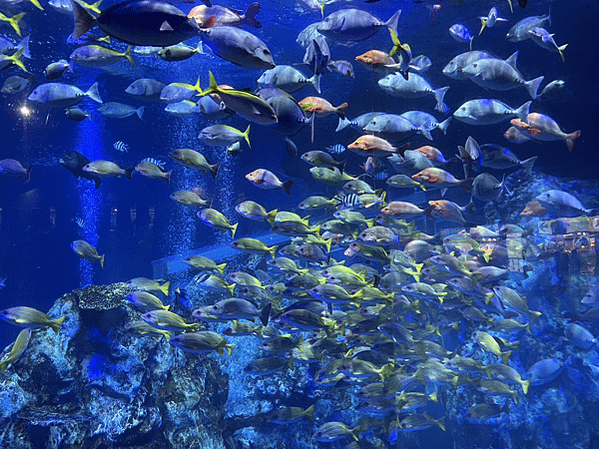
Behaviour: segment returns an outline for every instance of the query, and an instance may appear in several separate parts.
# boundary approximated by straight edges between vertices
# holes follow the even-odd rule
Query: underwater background
[[[176,63],[134,53],[135,67],[124,61],[99,69],[76,65],[59,80],[86,90],[97,81],[101,99],[145,107],[142,120],[135,114],[120,120],[97,112],[100,105],[86,98],[80,105],[91,117],[79,123],[68,119],[62,109],[47,109],[26,99],[31,90],[0,94],[1,159],[15,159],[32,168],[29,180],[0,175],[0,279],[6,279],[0,294],[1,308],[28,306],[47,312],[61,296],[53,319],[62,312],[80,325],[68,328],[73,342],[63,342],[64,367],[58,364],[62,352],[51,344],[56,337],[47,329],[47,339],[2,375],[2,400],[12,404],[0,421],[2,447],[347,447],[354,433],[327,444],[312,438],[317,427],[328,422],[351,423],[368,415],[389,422],[385,413],[357,411],[356,383],[322,387],[313,382],[316,361],[295,364],[295,369],[256,378],[242,371],[258,354],[258,337],[239,337],[232,355],[189,356],[166,343],[137,343],[113,329],[111,319],[123,329],[130,318],[86,315],[72,291],[98,285],[91,296],[114,297],[119,308],[130,309],[122,282],[137,277],[170,280],[171,294],[162,299],[192,322],[191,311],[222,299],[197,287],[197,272],[179,262],[192,252],[230,263],[228,271],[267,268],[266,257],[235,253],[229,246],[234,237],[204,225],[191,209],[168,198],[173,191],[200,187],[204,198],[213,198],[212,206],[239,225],[234,238],[260,236],[276,243],[289,239],[269,233],[269,225],[247,220],[235,213],[235,206],[246,199],[258,202],[268,211],[279,209],[306,215],[297,205],[312,194],[333,198],[342,188],[323,185],[311,176],[308,163],[287,153],[285,137],[262,125],[251,124],[251,148],[242,140],[240,153],[234,157],[223,147],[208,147],[198,140],[199,131],[212,123],[198,114],[180,118],[165,113],[163,102],[142,102],[124,92],[139,77],[194,84],[199,75],[204,90],[212,71],[218,83],[255,91],[262,70],[244,69],[219,58],[204,44],[204,53]],[[383,0],[371,3],[356,0],[326,2],[324,16],[344,8],[359,8],[385,21],[401,8],[397,35],[418,55],[428,55],[433,65],[423,75],[435,87],[450,86],[444,100],[451,110],[446,114],[434,111],[431,97],[409,99],[390,96],[376,85],[381,77],[354,60],[371,48],[388,52],[393,45],[386,29],[360,42],[330,42],[331,59],[351,61],[356,76],[350,78],[327,70],[321,78],[322,97],[334,105],[349,103],[345,113],[350,119],[374,110],[397,114],[412,110],[428,111],[441,122],[467,100],[494,97],[516,108],[529,99],[524,88],[498,92],[446,77],[441,70],[453,57],[468,50],[468,45],[454,40],[447,30],[455,23],[464,23],[474,35],[473,50],[485,50],[504,60],[518,49],[518,70],[528,79],[545,76],[541,89],[552,80],[563,79],[564,87],[546,98],[534,100],[530,110],[550,116],[567,132],[582,130],[571,152],[562,141],[508,142],[503,135],[510,124],[471,126],[454,118],[445,134],[434,130],[432,143],[419,134],[405,136],[411,150],[430,143],[450,159],[470,135],[480,144],[494,143],[511,149],[522,161],[537,155],[530,178],[512,170],[508,185],[512,193],[488,204],[477,203],[470,223],[497,228],[510,223],[528,228],[538,245],[548,238],[538,234],[538,220],[518,216],[527,203],[549,188],[567,191],[580,199],[591,215],[597,215],[599,91],[595,88],[599,66],[596,32],[599,4],[589,1],[529,1],[524,9],[515,4],[512,13],[507,1],[442,1],[432,16],[429,2]],[[595,271],[586,272],[565,256],[552,254],[533,263],[529,278],[512,272],[504,284],[527,296],[530,308],[544,314],[531,327],[533,333],[507,336],[510,343],[519,340],[511,362],[523,376],[538,359],[560,359],[560,377],[520,395],[520,404],[510,403],[510,412],[481,423],[464,422],[463,410],[482,400],[462,385],[425,387],[426,396],[438,390],[441,400],[424,406],[435,420],[446,416],[444,432],[434,423],[421,431],[393,433],[366,422],[359,446],[444,448],[505,447],[599,447],[597,415],[596,341],[585,348],[567,341],[564,326],[575,321],[597,336],[597,319],[567,321],[563,313],[582,314],[581,299],[596,286]],[[24,60],[37,85],[44,82],[44,67],[60,59],[67,59],[76,46],[66,42],[73,29],[73,18],[42,1],[43,12],[28,2],[1,2],[0,9],[5,15],[27,12],[20,24],[23,36],[29,35],[30,59]],[[295,40],[304,27],[323,18],[301,2],[264,0],[258,15],[263,27],[249,30],[270,47],[275,63],[293,65],[309,77],[310,70],[301,63],[305,50]],[[61,156],[75,149],[91,160],[111,160],[129,169],[147,157],[162,161],[172,173],[170,183],[139,176],[103,179],[99,189],[86,179],[78,179],[58,163]],[[291,138],[301,153],[340,144],[346,147],[362,134],[348,127],[336,133],[337,115],[315,119],[313,143],[309,124]],[[565,64],[556,53],[541,48],[531,40],[513,43],[504,35],[519,19],[551,12],[550,29],[559,45],[566,43]],[[68,395],[45,390],[39,399],[16,399],[8,393],[16,382],[33,395],[45,369],[29,370],[26,360],[45,355],[57,367],[55,376],[41,383],[65,389],[63,374],[70,370],[86,372]],[[453,355],[475,354],[471,333],[481,323],[451,316],[446,308],[434,317],[450,322],[439,342]],[[159,385],[160,404],[140,398],[138,389],[110,390],[112,379],[132,373],[150,359],[152,376],[138,380],[145,387]],[[221,165],[217,178],[177,165],[167,154],[177,148],[192,148]],[[256,418],[280,405],[307,408],[316,402],[316,424],[307,419],[273,429],[267,418]],[[244,176],[257,168],[269,169],[282,180],[296,179],[290,192],[257,189]],[[119,426],[107,419],[103,428],[94,420],[140,400],[136,410],[152,410],[136,424]],[[168,389],[174,395],[200,388],[207,394],[189,406],[165,414]],[[77,257],[70,243],[84,239],[105,256],[104,268]],[[361,174],[365,158],[348,150],[334,158],[347,161],[345,173]],[[492,6],[507,20],[479,34],[480,20]],[[420,218],[416,229],[430,233],[464,226]],[[12,344],[21,329],[1,322],[0,348]],[[466,190],[451,189],[445,197],[463,206],[471,199]],[[175,300],[175,288],[186,288],[192,299],[187,310]],[[371,180],[372,186],[388,190],[387,201],[402,198],[382,180]],[[201,425],[191,419],[184,429],[173,424],[203,409]],[[222,122],[244,131],[249,122],[234,115]],[[87,411],[59,409],[63,403],[94,403]],[[20,41],[7,23],[0,22],[2,35],[13,42]],[[420,206],[434,197],[428,192],[406,197]],[[13,66],[0,74],[0,82],[12,75],[29,76]],[[317,92],[309,86],[292,94],[298,101]],[[103,409],[94,395],[104,394],[113,404]],[[245,10],[248,4],[232,0],[223,6]],[[204,430],[185,439],[182,435],[196,424]],[[450,170],[457,178],[464,178],[460,162]],[[222,333],[225,325],[209,323],[206,328]],[[343,248],[337,246],[332,258],[343,261]],[[489,402],[503,408],[510,395]],[[114,39],[112,47],[124,51],[128,46]],[[116,150],[115,142],[126,143],[127,152]],[[12,443],[28,432],[28,443]],[[177,4],[186,13],[195,5]],[[327,214],[316,212],[316,220],[324,220]],[[480,362],[493,363],[486,352]],[[195,48],[199,37],[185,42]],[[196,385],[200,371],[206,381]],[[104,0],[101,11],[114,4]],[[28,430],[16,422],[29,422]]]

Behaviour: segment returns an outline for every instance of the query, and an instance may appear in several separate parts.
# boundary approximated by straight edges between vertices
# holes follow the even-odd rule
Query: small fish
[[[72,250],[81,258],[87,260],[91,262],[99,262],[101,267],[103,268],[105,255],[100,256],[95,248],[87,242],[83,240],[74,240],[71,245]]]
[[[334,144],[336,145],[327,146],[326,149],[329,152],[333,154],[340,154],[346,151],[346,147],[341,144]]]
[[[128,152],[129,148],[129,145],[121,141],[117,141],[113,144],[113,148],[121,152]]]
[[[479,35],[481,34],[485,28],[490,28],[494,26],[498,22],[507,22],[508,20],[504,18],[498,17],[498,11],[496,7],[492,7],[489,11],[488,15],[485,17],[479,17],[481,21],[481,29]]]
[[[469,31],[466,26],[462,24],[456,23],[449,28],[449,32],[452,37],[458,42],[464,43],[467,42],[470,44],[470,49],[472,52],[472,42],[474,38]]]
[[[276,175],[268,170],[264,169],[257,169],[250,173],[247,173],[245,177],[257,187],[263,189],[269,190],[282,188],[286,195],[290,195],[290,190],[291,186],[295,183],[295,179],[291,179],[284,182],[280,181]]]
[[[330,61],[327,67],[328,70],[336,72],[346,77],[354,78],[354,72],[353,65],[349,61],[341,60],[336,61]]]
[[[129,179],[131,179],[131,175],[134,169],[135,168],[131,168],[125,169],[118,164],[110,161],[101,160],[95,161],[89,163],[82,168],[83,171],[105,177],[119,177],[123,175]]]
[[[0,363],[0,372],[4,373],[9,365],[11,365],[18,361],[20,357],[24,352],[26,350],[32,334],[32,329],[28,328],[21,331],[17,337],[9,353]],[[311,419],[313,421],[313,414]]]
[[[125,282],[131,288],[139,290],[148,291],[158,291],[162,292],[165,296],[169,296],[168,295],[170,283],[169,280],[162,285],[157,281],[142,277],[136,277]]]
[[[64,316],[57,319],[53,320],[46,314],[33,308],[24,306],[20,306],[7,309],[0,311],[0,318],[15,325],[22,327],[38,328],[43,327],[51,327],[54,332],[58,333],[61,325],[65,319]]]

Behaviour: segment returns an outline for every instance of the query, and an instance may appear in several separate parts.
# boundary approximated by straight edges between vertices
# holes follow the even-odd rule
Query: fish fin
[[[339,122],[337,127],[335,131],[338,132],[344,129],[352,124],[352,122],[345,117],[339,117]]]
[[[145,108],[145,106],[140,106],[136,111],[137,116],[143,121],[143,115]]]
[[[103,255],[99,258],[99,262],[102,269],[104,266],[105,255]]]
[[[241,23],[243,23],[254,28],[261,28],[262,26],[261,22],[254,17],[259,13],[261,9],[261,5],[257,2],[256,2],[249,5],[242,17]]]
[[[236,224],[232,225],[231,230],[231,237],[234,238],[237,228],[239,223],[234,223]]]
[[[399,19],[402,11],[401,10],[397,10],[395,14],[384,24],[388,29],[392,31],[397,35],[397,28]]]
[[[49,325],[51,326],[52,330],[56,333],[58,333],[61,326],[65,319],[65,317],[64,316],[54,320],[50,321]]]
[[[530,112],[530,107],[532,103],[532,101],[528,101],[517,109],[515,112],[523,121],[526,121],[528,116]]]
[[[337,167],[339,169],[340,173],[343,173],[344,170],[347,162],[347,159],[338,164]]]
[[[276,257],[276,252],[279,246],[280,245],[274,245],[271,247],[267,248],[268,251],[272,258],[273,259],[277,258]]]
[[[481,17],[481,28],[479,33],[479,37],[481,35],[486,26],[488,19],[485,17]]]
[[[517,60],[519,53],[519,51],[515,51],[510,57],[504,61],[515,69],[517,69],[516,64],[517,66]]]
[[[426,138],[431,141],[433,141],[433,138],[431,134],[431,131],[427,129],[420,129],[420,133]]]
[[[31,59],[31,55],[29,49],[29,42],[30,38],[31,37],[27,36],[22,39],[18,45],[17,50],[23,47],[24,49],[23,54],[22,52],[23,57],[30,59]]]
[[[447,87],[440,88],[433,91],[435,98],[437,102],[435,109],[441,112],[447,112],[449,108],[445,105],[443,101],[445,95],[449,88],[449,86],[445,86]]]
[[[566,142],[569,152],[571,152],[573,148],[574,140],[581,136],[581,130],[577,130],[577,131],[571,133],[566,136]]]
[[[275,209],[267,213],[267,222],[272,226],[270,227],[274,226],[276,216],[278,212],[278,209]]]
[[[221,164],[219,161],[218,163],[211,166],[210,167],[210,173],[212,174],[213,178],[214,179],[215,179],[218,173]]]
[[[307,80],[312,84],[316,91],[320,94],[321,92],[321,84],[320,86],[321,80],[321,75],[319,74],[315,74],[310,78]]]
[[[393,45],[393,46],[389,53],[388,54],[389,57],[392,57],[399,52],[401,47],[401,43],[396,33],[393,29],[389,29],[390,34]]]
[[[171,171],[165,173],[165,178],[168,184],[170,184],[170,179],[172,172],[172,170],[169,170]]]
[[[348,107],[348,103],[346,102],[344,103],[343,103],[337,107],[335,112],[341,117],[344,118],[345,116],[344,110]]]
[[[544,76],[542,76],[529,81],[527,81],[524,83],[528,91],[530,96],[534,99],[538,98],[538,94],[537,93],[540,85],[544,78]]]
[[[132,174],[134,170],[134,168],[127,168],[129,169],[125,169],[125,174],[124,172],[125,177],[126,177],[131,180],[132,178]]]
[[[93,100],[99,103],[103,103],[103,102],[99,94],[98,88],[98,84],[96,81],[88,90],[85,94],[88,96]]]
[[[264,326],[268,326],[269,317],[272,307],[272,303],[267,303],[261,310],[260,315],[260,319]]]
[[[125,57],[129,63],[133,66],[137,65],[136,64],[131,55],[132,46],[130,44],[123,55],[124,59]]]
[[[564,45],[558,47],[558,51],[563,62],[565,63],[565,58],[563,52],[566,48],[567,48],[568,44],[564,44]]]
[[[534,156],[532,157],[527,159],[521,163],[521,167],[526,171],[527,175],[531,175],[532,168],[534,164],[538,157],[539,156]]]
[[[290,195],[290,190],[291,186],[295,183],[295,179],[291,179],[287,181],[283,183],[282,182],[282,187],[286,195]]]
[[[19,25],[19,22],[25,14],[26,13],[19,13],[9,18],[5,16],[6,17],[6,21],[11,25],[18,35],[20,37],[21,37],[21,33]]]
[[[442,130],[443,134],[446,135],[446,132],[447,128],[451,122],[453,117],[451,116],[450,116],[438,125],[438,128]]]
[[[94,27],[96,23],[96,18],[88,11],[75,0],[70,0],[72,7],[73,16],[74,20],[74,25],[73,38],[77,39]]]
[[[170,24],[165,20],[161,25],[159,30],[162,31],[174,31],[174,30]]]

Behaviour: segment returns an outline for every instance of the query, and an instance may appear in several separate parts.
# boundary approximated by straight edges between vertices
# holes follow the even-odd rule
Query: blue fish
[[[452,37],[457,41],[462,43],[469,42],[470,46],[470,50],[472,51],[472,45],[473,37],[467,28],[467,27],[462,24],[457,23],[453,25],[449,28],[449,32]]]

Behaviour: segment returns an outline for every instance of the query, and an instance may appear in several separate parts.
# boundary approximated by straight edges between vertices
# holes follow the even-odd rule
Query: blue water
[[[214,201],[213,206],[239,224],[238,237],[266,231],[267,226],[241,219],[233,207],[245,198],[257,201],[267,209],[297,210],[297,204],[311,194],[333,195],[337,190],[315,182],[303,161],[286,155],[284,138],[263,126],[252,124],[251,149],[242,143],[243,152],[233,159],[220,148],[202,147],[196,136],[209,123],[196,116],[179,119],[164,113],[164,103],[141,103],[123,92],[133,80],[148,76],[162,81],[194,83],[199,74],[205,89],[210,69],[219,83],[253,90],[262,71],[242,69],[218,58],[206,48],[207,55],[197,55],[187,61],[168,63],[154,57],[134,55],[137,65],[132,68],[125,60],[105,70],[75,66],[74,73],[68,73],[59,81],[74,84],[85,90],[98,81],[102,99],[146,107],[142,122],[134,115],[123,120],[104,117],[96,111],[98,105],[87,98],[80,106],[93,117],[78,124],[67,119],[61,109],[47,110],[27,102],[33,113],[23,117],[18,109],[26,103],[26,94],[3,94],[0,98],[0,134],[2,141],[0,159],[13,158],[33,167],[30,181],[0,176],[0,279],[7,277],[6,287],[0,290],[2,308],[26,304],[46,311],[60,295],[90,284],[110,284],[138,276],[153,277],[152,261],[215,244],[228,245],[231,237],[202,225],[193,211],[168,199],[171,192],[200,185]],[[325,14],[350,6],[366,10],[386,21],[399,7],[402,11],[399,27],[399,39],[410,44],[414,55],[425,54],[434,64],[424,75],[434,87],[451,86],[444,100],[453,111],[468,98],[499,98],[515,108],[529,99],[523,89],[505,92],[488,92],[468,81],[454,81],[440,72],[450,59],[469,48],[451,39],[447,29],[456,22],[465,23],[473,34],[479,33],[479,17],[495,5],[508,24],[499,23],[474,39],[474,49],[487,50],[504,59],[519,49],[518,68],[528,80],[544,74],[544,84],[555,79],[564,79],[567,87],[549,99],[534,102],[531,110],[552,116],[565,131],[583,130],[570,154],[562,141],[511,145],[502,136],[508,125],[473,127],[454,120],[445,137],[436,131],[434,144],[449,159],[471,134],[479,143],[497,143],[510,147],[522,160],[538,154],[535,171],[567,180],[596,180],[599,166],[598,140],[599,92],[595,86],[599,67],[596,24],[599,4],[588,1],[552,2],[531,0],[524,11],[515,5],[511,14],[507,2],[447,1],[431,22],[427,7],[407,1],[384,0],[371,4],[355,1],[327,4]],[[352,118],[369,111],[399,113],[417,108],[434,114],[441,121],[443,115],[432,111],[433,99],[406,100],[389,96],[376,86],[377,77],[353,60],[358,55],[372,48],[390,51],[390,38],[384,29],[371,39],[350,45],[332,44],[332,59],[352,61],[356,79],[342,78],[334,73],[325,73],[322,80],[323,97],[335,105],[348,102],[347,116]],[[69,56],[75,47],[65,42],[72,29],[72,18],[47,6],[40,12],[26,2],[0,7],[3,13],[26,11],[22,34],[31,36],[31,60],[26,60],[27,68],[43,83],[43,70],[49,63]],[[300,63],[304,51],[294,40],[306,25],[320,20],[319,12],[306,11],[292,0],[266,0],[258,17],[264,25],[260,30],[249,29],[269,46],[278,65]],[[99,190],[86,180],[76,180],[57,160],[70,150],[80,151],[91,160],[108,159],[130,168],[147,156],[161,160],[173,171],[170,185],[134,174],[133,180],[105,178]],[[565,65],[555,53],[547,52],[529,40],[514,44],[503,38],[510,27],[525,16],[546,14],[551,6],[552,31],[558,44],[568,43]],[[311,144],[308,126],[293,138],[301,153],[339,143],[347,145],[360,135],[350,128],[335,134],[337,118],[331,117],[316,121],[316,140]],[[212,162],[223,161],[218,179],[185,169],[169,160],[167,153],[178,148],[198,149]],[[279,191],[265,191],[255,188],[243,176],[257,168],[267,168],[283,179],[297,179],[289,197]],[[70,249],[71,241],[82,238],[93,244],[106,258],[104,270],[81,260]],[[0,336],[0,348],[13,341],[20,329],[3,324]],[[364,159],[348,152],[340,156],[348,159],[347,172],[357,174]],[[0,22],[0,33],[16,41],[17,37],[7,24]],[[234,116],[225,123],[244,130],[247,122]],[[128,153],[117,152],[112,145],[121,140],[130,146]],[[316,92],[309,86],[293,95],[299,100]],[[0,82],[10,75],[24,75],[15,67],[0,74]],[[413,148],[429,143],[422,136],[410,138]],[[228,1],[226,6],[245,10],[246,2]],[[178,7],[187,12],[193,5],[183,4]],[[115,43],[115,48],[124,49],[124,44]],[[197,38],[185,43],[195,46]],[[112,4],[105,0],[102,10]]]

